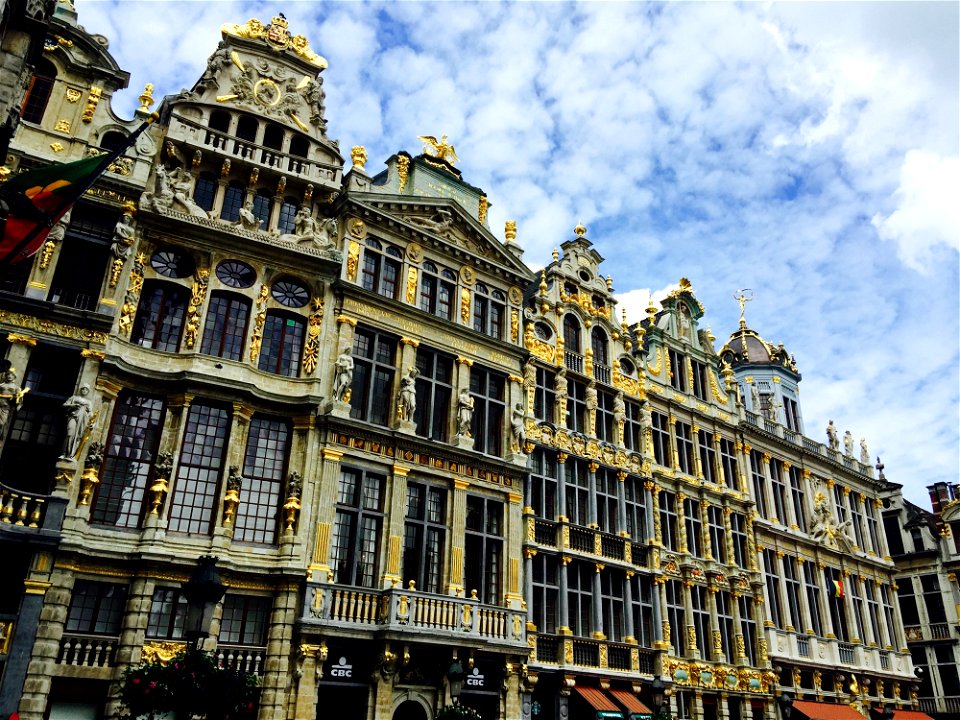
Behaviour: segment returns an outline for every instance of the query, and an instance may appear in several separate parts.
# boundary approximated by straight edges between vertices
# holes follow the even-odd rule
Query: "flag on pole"
[[[833,580],[834,590],[834,596],[837,598],[844,598],[844,592],[842,582],[842,580]]]

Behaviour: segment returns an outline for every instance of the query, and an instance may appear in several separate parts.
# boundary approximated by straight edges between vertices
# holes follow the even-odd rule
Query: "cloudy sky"
[[[582,220],[634,322],[647,302],[688,276],[706,310],[706,322],[721,341],[738,326],[737,290],[752,288],[747,323],[769,340],[786,344],[803,375],[801,394],[806,434],[822,442],[828,419],[866,441],[910,499],[928,507],[924,486],[937,481],[958,482],[959,455],[960,159],[958,155],[958,6],[955,2],[757,3],[522,3],[172,2],[76,0],[80,24],[109,38],[111,52],[131,76],[131,88],[115,97],[114,109],[130,118],[143,83],[153,82],[158,96],[192,86],[218,41],[220,24],[285,13],[295,34],[304,34],[330,65],[324,73],[329,133],[345,147],[366,145],[373,174],[393,151],[420,152],[417,135],[446,133],[456,147],[465,180],[488,191],[491,226],[501,237],[504,219],[515,219],[528,264],[539,268]]]

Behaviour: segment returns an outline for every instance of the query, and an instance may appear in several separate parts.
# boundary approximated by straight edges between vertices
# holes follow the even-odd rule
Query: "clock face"
[[[553,332],[549,325],[543,322],[537,322],[534,327],[534,333],[540,340],[548,341],[552,338]]]
[[[268,78],[262,78],[255,84],[253,94],[258,103],[266,107],[271,107],[279,103],[281,97],[281,93],[277,84],[272,80]]]
[[[535,311],[531,308],[528,307],[523,309],[524,318],[527,320],[533,320],[535,316]]]

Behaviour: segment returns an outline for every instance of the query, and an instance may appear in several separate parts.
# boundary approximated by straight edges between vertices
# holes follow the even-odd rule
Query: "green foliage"
[[[482,720],[480,714],[473,708],[461,704],[444,706],[438,713],[435,720]]]
[[[121,689],[121,703],[132,718],[144,717],[153,719],[162,714],[173,714],[178,720],[199,717],[209,720],[241,720],[255,717],[260,688],[258,676],[219,667],[212,656],[194,649],[188,649],[166,663],[156,662],[142,664],[125,672]]]

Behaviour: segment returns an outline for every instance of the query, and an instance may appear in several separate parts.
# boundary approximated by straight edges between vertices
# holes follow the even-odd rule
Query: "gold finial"
[[[444,160],[452,164],[459,161],[453,145],[448,142],[447,135],[443,134],[438,141],[435,136],[417,136],[424,144],[423,153],[438,159]]]
[[[546,271],[544,267],[541,272],[541,277],[539,285],[539,292],[541,297],[545,297],[547,292]]]
[[[554,262],[557,262],[559,259],[559,252],[557,248],[554,248],[552,252],[552,257]]]
[[[364,146],[358,145],[351,148],[351,156],[353,167],[363,171],[367,160],[367,153]]]
[[[655,323],[657,311],[656,307],[655,307],[652,295],[649,296],[648,305],[646,310],[650,323],[651,327],[655,326]]]
[[[399,184],[398,191],[401,192],[403,191],[408,179],[409,171],[410,158],[404,154],[402,154],[397,156],[396,165],[398,174]]]
[[[740,317],[739,322],[741,328],[746,328],[745,317],[745,304],[754,299],[752,289],[748,288],[740,289],[733,297],[739,301],[740,309]]]
[[[150,83],[147,83],[142,94],[138,98],[141,105],[136,112],[148,115],[150,114],[150,107],[155,103],[153,96],[154,84]]]
[[[612,291],[613,289],[613,281],[612,276],[608,275],[606,278],[606,284],[608,291]]]
[[[486,195],[482,195],[479,199],[478,204],[478,219],[481,224],[485,223],[487,212],[489,207],[489,203],[488,199]]]
[[[516,221],[512,220],[507,220],[505,223],[505,237],[508,242],[512,242],[516,240],[517,232],[517,226]]]
[[[586,227],[580,221],[574,229],[574,231],[577,237],[584,237],[587,231]]]
[[[124,215],[135,216],[137,212],[137,207],[134,201],[130,200],[126,200],[122,205],[122,210]]]
[[[689,280],[685,277],[681,277],[679,280],[679,289],[681,292],[686,291],[692,291],[692,286]]]
[[[710,343],[713,343],[716,339],[711,330],[710,326],[708,326],[706,330],[707,335],[707,339],[708,339]]]
[[[626,333],[628,330],[627,315],[625,306],[622,310],[622,318],[621,327],[623,332]]]

